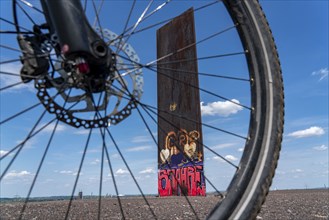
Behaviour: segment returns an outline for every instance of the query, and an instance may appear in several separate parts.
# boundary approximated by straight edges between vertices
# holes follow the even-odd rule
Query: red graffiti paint
[[[158,186],[159,196],[165,196],[182,195],[186,194],[189,196],[205,196],[206,194],[205,184],[203,172],[203,168],[202,164],[197,166],[192,166],[174,169],[163,169],[159,170],[158,175]]]

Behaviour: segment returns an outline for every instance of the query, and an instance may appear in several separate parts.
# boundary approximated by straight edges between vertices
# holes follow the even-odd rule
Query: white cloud
[[[53,131],[55,127],[55,123],[53,123],[51,124],[47,125],[49,126],[43,127],[47,124],[40,124],[37,129],[38,130],[42,128],[43,128],[42,131],[44,133],[49,133],[53,132]],[[58,124],[56,128],[56,131],[54,132],[62,132],[66,130],[67,128],[66,126],[62,124]]]
[[[277,170],[275,170],[275,174],[278,175],[284,175],[287,173],[285,171]]]
[[[239,159],[237,158],[232,155],[226,155],[225,158],[226,159],[230,161],[235,161]]]
[[[235,143],[226,143],[224,144],[220,144],[213,147],[210,148],[212,149],[221,149],[231,147],[235,145]]]
[[[328,72],[329,72],[328,68],[321,68],[320,70],[312,72],[313,77],[314,76],[319,76],[319,78],[320,76],[319,81],[321,81],[326,78],[328,77]]]
[[[0,80],[1,88],[12,85],[17,83],[22,82],[20,77],[18,76],[1,74]],[[35,90],[33,82],[32,82],[25,84],[26,83],[22,83],[14,86],[7,90],[4,91],[9,92],[27,91],[33,91]],[[0,71],[16,74],[19,74],[22,65],[18,63],[15,64],[8,64],[0,65]]]
[[[328,147],[324,145],[319,146],[313,147],[314,150],[320,151],[324,151],[328,149]]]
[[[116,174],[120,175],[124,174],[128,174],[130,172],[128,170],[119,168],[115,173]]]
[[[313,126],[307,129],[301,130],[299,130],[288,134],[288,136],[298,138],[310,137],[315,136],[320,136],[324,134],[325,132],[323,128],[315,126]]]
[[[95,160],[90,163],[90,164],[95,165],[99,164],[100,162],[100,160],[99,159],[95,159]]]
[[[90,131],[89,129],[78,129],[80,130],[75,130],[73,133],[77,135],[89,135]],[[93,129],[92,134],[98,134],[100,133],[99,129]]]
[[[152,149],[152,147],[150,146],[137,146],[139,147],[135,147],[129,148],[125,151],[129,152],[133,152],[146,151]]]
[[[301,169],[296,168],[298,169],[291,170],[291,173],[302,173],[304,171]]]
[[[85,129],[83,130],[78,130],[74,132],[74,134],[81,135],[87,135],[91,132],[90,131],[89,129]]]
[[[59,171],[59,173],[64,174],[73,174],[73,171],[67,170],[61,170],[63,171]]]
[[[96,148],[88,149],[86,153],[88,154],[93,153],[100,153],[102,149],[101,145],[100,147]],[[83,154],[84,151],[79,151],[80,154]]]
[[[9,151],[1,150],[0,151],[0,157],[1,157],[7,154]]]
[[[222,101],[212,102],[205,105],[204,106],[204,102],[202,102],[200,103],[201,107],[201,111],[202,115],[206,115],[213,116],[217,115],[221,116],[226,117],[230,115],[235,114],[243,109],[244,108],[239,105],[236,105],[241,103],[238,100],[234,99],[233,99],[230,101]]]
[[[27,149],[33,149],[34,147],[35,145],[36,147],[37,141],[36,139],[27,139],[29,140],[24,143],[24,147],[25,151]],[[21,145],[24,141],[25,140],[17,140],[16,143]]]
[[[120,155],[117,153],[114,154],[113,153],[110,157],[114,159],[116,159],[120,158]]]
[[[227,155],[223,157],[226,158],[224,159],[231,161],[235,161],[239,159],[232,155]],[[223,162],[225,162],[222,158],[218,156],[214,156],[213,159],[216,160]]]
[[[239,148],[238,150],[239,152],[243,152],[244,148]]]
[[[61,132],[66,130],[66,126],[62,124],[58,124],[56,128],[56,132]],[[43,130],[46,132],[52,132],[55,126],[55,124],[52,124],[48,126]]]
[[[146,169],[139,172],[141,174],[151,174],[155,173],[154,169],[152,168],[146,168]]]
[[[33,176],[33,174],[32,173],[25,170],[23,171],[18,172],[14,170],[12,170],[12,171],[6,174],[4,178],[7,179],[20,178],[29,176]]]
[[[215,156],[211,159],[222,161],[224,161],[221,157],[217,156]]]
[[[53,172],[57,172],[61,174],[71,175],[75,176],[79,173],[69,170],[63,170],[61,171],[55,171]],[[81,172],[80,172],[79,176],[80,174],[80,176],[84,174]]]
[[[151,136],[138,136],[134,137],[131,141],[133,143],[140,143],[152,141],[152,140]]]

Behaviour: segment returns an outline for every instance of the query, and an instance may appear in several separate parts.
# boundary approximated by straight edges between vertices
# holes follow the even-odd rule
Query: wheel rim
[[[129,152],[143,152],[148,146],[129,147],[119,140],[131,138],[133,144],[139,143],[148,144],[153,141],[153,153],[159,150],[154,132],[158,132],[154,120],[157,116],[156,100],[154,96],[153,87],[157,70],[155,54],[150,55],[140,48],[146,40],[142,38],[149,35],[168,21],[162,13],[169,11],[175,16],[189,8],[177,3],[174,13],[175,4],[168,1],[162,4],[156,2],[152,4],[144,3],[137,7],[133,1],[132,6],[126,7],[126,15],[131,11],[139,11],[134,19],[141,18],[141,12],[146,11],[150,18],[140,23],[134,23],[129,31],[129,25],[123,24],[115,29],[119,31],[126,30],[127,34],[123,34],[125,40],[138,51],[141,60],[133,62],[141,65],[136,70],[143,66],[144,83],[144,94],[141,98],[142,89],[140,85],[134,103],[127,102],[131,97],[120,95],[118,99],[126,99],[126,106],[118,110],[115,100],[111,106],[112,110],[105,109],[102,113],[97,109],[88,115],[84,115],[85,119],[80,120],[74,117],[65,117],[64,111],[79,105],[78,98],[72,104],[64,98],[57,107],[51,108],[48,100],[57,95],[58,90],[47,95],[44,94],[45,80],[35,80],[35,88],[29,87],[29,97],[35,92],[35,97],[26,101],[27,105],[22,105],[18,111],[20,103],[9,103],[18,107],[11,107],[1,108],[1,135],[4,139],[2,146],[15,146],[2,148],[3,154],[1,158],[2,167],[1,180],[2,187],[6,192],[7,183],[13,180],[9,176],[29,175],[30,186],[25,189],[24,204],[19,215],[23,216],[29,205],[28,201],[34,196],[38,196],[38,190],[33,194],[42,180],[42,170],[50,170],[61,178],[61,174],[72,174],[72,179],[58,182],[62,184],[71,184],[71,189],[65,192],[71,197],[65,216],[73,215],[73,196],[77,194],[79,187],[84,191],[98,192],[98,210],[97,217],[101,217],[103,210],[102,202],[107,191],[114,195],[120,205],[120,212],[123,217],[127,217],[126,208],[120,198],[119,194],[132,194],[123,181],[128,180],[135,185],[135,192],[141,193],[147,207],[145,211],[155,218],[158,214],[144,194],[149,194],[146,175],[141,176],[148,173],[156,177],[157,167],[154,155],[153,166],[147,165],[143,171],[140,166],[134,170],[134,164],[138,164],[137,160],[129,165],[129,159],[133,160]],[[203,109],[202,126],[204,136],[205,172],[207,191],[223,195],[240,166],[239,161],[242,156],[241,150],[252,136],[248,136],[250,115],[253,108],[250,95],[246,96],[250,91],[248,68],[245,58],[249,54],[243,48],[239,40],[236,45],[228,47],[222,45],[225,40],[238,37],[235,27],[239,24],[233,24],[227,13],[225,23],[206,30],[202,27],[206,14],[215,10],[224,9],[224,5],[217,2],[196,3],[195,7],[196,19],[196,29],[201,28],[197,34],[197,46],[200,83],[201,107]],[[45,166],[46,159],[50,157],[48,152],[57,144],[61,144],[60,139],[72,140],[74,144],[79,138],[73,138],[69,136],[55,137],[62,130],[70,131],[77,136],[83,134],[86,140],[80,141],[79,148],[72,149],[71,155],[83,152],[75,160],[75,170],[70,169],[52,170],[52,166]],[[34,166],[34,172],[22,168],[18,158],[27,158],[30,153],[23,153],[29,143],[33,143],[33,138],[42,135],[47,129],[51,130],[48,138],[43,141],[44,150],[39,150],[39,160]],[[13,68],[11,58],[1,58],[1,95],[6,102],[14,94],[7,92],[22,85],[18,81],[8,84],[8,77],[12,74],[18,79],[17,70],[6,71]],[[38,13],[37,4],[32,7],[22,1],[14,1],[17,12],[17,23],[20,32],[28,31],[33,21],[37,23],[40,16],[28,17],[28,10]],[[33,128],[21,135],[22,139],[17,145],[12,144],[14,139],[5,130],[12,131],[16,121],[27,113],[26,118],[37,118],[34,123],[21,122],[27,127]],[[98,18],[106,13],[106,2],[102,2],[98,5],[86,1],[87,15],[97,14],[94,21],[94,25],[99,31],[100,35],[104,35],[106,29]],[[190,212],[197,218],[203,218],[208,213],[202,213],[193,206],[190,197],[184,197],[185,202],[189,207]],[[96,169],[98,174],[97,183],[90,188],[82,183],[95,176]],[[16,46],[14,42],[9,42],[7,47],[2,46],[1,50],[14,54]],[[93,96],[89,104],[94,105],[106,96],[101,94]],[[88,167],[88,152],[93,150],[98,151],[98,156],[94,157]],[[230,74],[214,74],[219,66]],[[138,137],[144,137],[140,134],[148,134],[148,140],[144,142],[138,142]],[[120,115],[114,114],[109,116],[109,120],[103,120],[109,112],[119,112],[126,112]],[[134,126],[137,119],[144,128],[144,132],[138,132],[141,128]],[[8,30],[12,30],[13,25],[3,19],[0,21],[8,26]],[[134,18],[134,13],[130,16],[122,21],[129,23]],[[88,129],[72,130],[67,124]],[[161,21],[166,21],[153,28],[153,24],[158,24],[156,17]],[[130,75],[129,70],[121,74],[123,78]],[[97,169],[90,166],[92,162],[99,165]],[[116,58],[131,59],[123,54]],[[4,39],[9,36],[3,32],[0,37]],[[219,175],[231,177],[222,180]],[[9,109],[15,109],[16,114],[10,113]],[[72,90],[68,89],[66,95],[70,96]],[[123,130],[131,136],[122,135]],[[234,87],[238,86],[240,91],[235,91]],[[39,112],[37,117],[31,112]],[[119,157],[121,162],[117,162],[115,157]],[[108,36],[114,33],[107,30]],[[213,200],[214,204],[222,199]],[[139,84],[143,84],[143,80],[139,79]],[[101,145],[93,149],[92,145]],[[135,93],[133,88],[128,93]],[[118,8],[123,6],[116,2]],[[159,75],[161,68],[157,66]],[[39,99],[48,110],[41,105]],[[86,121],[88,117],[94,120]],[[55,163],[61,163],[61,158]],[[217,168],[222,172],[216,173]],[[150,42],[156,43],[153,38]],[[231,74],[238,72],[244,74]],[[51,65],[56,67],[55,62]],[[232,141],[231,137],[237,138]],[[118,52],[115,48],[111,50]],[[119,127],[116,133],[115,128]]]

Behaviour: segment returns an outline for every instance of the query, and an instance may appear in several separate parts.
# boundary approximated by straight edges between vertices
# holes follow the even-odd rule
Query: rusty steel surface
[[[200,181],[197,184],[203,185],[203,189],[189,189],[189,195],[201,195],[203,190],[205,194],[205,184],[203,180],[203,153],[202,138],[201,117],[198,72],[195,30],[193,9],[188,10],[165,25],[157,31],[157,56],[158,60],[157,65],[158,125],[158,144],[162,150],[158,154],[159,169],[170,169],[175,168],[174,174],[169,174],[169,170],[165,175],[175,175],[179,182],[183,185],[189,185],[185,179],[186,172],[195,173],[193,181]],[[173,185],[173,194],[177,194],[177,183],[171,177],[171,185]],[[166,160],[171,164],[165,168]],[[179,171],[179,169],[184,167],[185,171]],[[191,167],[197,167],[193,171]],[[159,179],[159,188],[161,183]],[[190,159],[186,158],[187,155]]]
[[[202,143],[201,116],[199,90],[191,85],[198,87],[199,83],[198,79],[197,53],[195,45],[191,46],[195,41],[195,36],[194,17],[192,8],[157,31],[157,57],[160,58],[174,52],[174,55],[168,57],[158,62],[158,72],[157,76],[158,88],[158,94],[159,124],[158,140],[160,146],[164,146],[165,134],[159,130],[171,131],[180,128],[184,128],[189,131],[196,130],[200,132],[199,143]],[[189,46],[189,48],[179,52],[175,53],[177,50]],[[162,119],[164,118],[171,122],[169,123]],[[186,121],[186,118],[191,119]]]
[[[197,57],[197,53],[195,43],[195,36],[194,17],[193,10],[190,9],[157,31],[157,53],[158,59],[169,54],[174,53],[174,54],[158,62],[158,103],[159,115],[158,119],[159,125],[158,139],[160,147],[165,145],[164,141],[166,136],[161,130],[168,132],[177,130],[179,128],[189,131],[196,130],[200,133],[199,143],[202,143],[201,117],[200,100],[199,90],[196,88],[199,86]],[[184,49],[180,52],[177,51],[188,46],[188,49]],[[186,118],[191,120],[186,120]]]

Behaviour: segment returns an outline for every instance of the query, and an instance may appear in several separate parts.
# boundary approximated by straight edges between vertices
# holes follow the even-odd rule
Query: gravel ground
[[[278,219],[282,220],[286,219],[303,220],[329,220],[329,190],[281,190],[277,191],[271,191],[268,196],[265,202],[259,215],[260,219],[266,219],[273,220]]]
[[[278,219],[315,220],[329,219],[329,190],[285,190],[283,191],[274,191],[270,192],[264,205],[257,219],[267,219],[271,220]],[[192,209],[184,197],[175,197],[159,198],[151,197],[147,199],[151,208],[158,219],[196,219]],[[34,202],[28,203],[23,219],[64,219],[69,201],[49,201],[47,202]],[[121,201],[126,219],[154,219],[154,218],[143,198],[135,197],[127,198],[121,197]],[[97,219],[98,201],[90,199],[78,200],[73,201],[69,217],[69,219]],[[189,201],[197,212],[200,219],[204,219],[209,211],[220,198],[209,195],[208,197],[190,197]],[[121,219],[120,207],[117,199],[111,198],[106,198],[102,200],[102,208],[101,219]],[[18,202],[0,203],[0,219],[18,219],[22,204]]]

